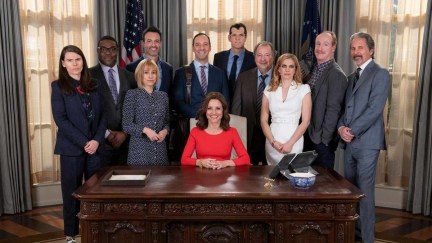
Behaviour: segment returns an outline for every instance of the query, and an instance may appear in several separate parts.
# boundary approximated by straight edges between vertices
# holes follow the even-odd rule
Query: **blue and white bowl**
[[[300,189],[307,189],[311,187],[315,182],[317,176],[309,172],[307,173],[292,173],[288,175],[288,178],[292,186],[293,186]]]

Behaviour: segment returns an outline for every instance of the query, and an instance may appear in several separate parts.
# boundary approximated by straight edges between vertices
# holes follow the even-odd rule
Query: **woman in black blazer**
[[[66,242],[72,243],[75,242],[74,238],[79,232],[79,220],[76,216],[79,211],[79,201],[74,198],[72,194],[82,183],[83,175],[85,180],[89,179],[101,166],[104,149],[103,143],[105,139],[106,123],[102,110],[101,98],[96,91],[96,82],[90,79],[88,67],[83,52],[76,46],[70,45],[64,47],[60,55],[58,80],[51,82],[52,92],[51,101],[53,117],[58,128],[57,133],[57,138],[54,153],[60,155],[61,175],[61,183],[63,202],[64,230],[66,237]]]

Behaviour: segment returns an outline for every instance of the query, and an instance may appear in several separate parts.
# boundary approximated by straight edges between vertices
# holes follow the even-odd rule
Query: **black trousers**
[[[60,156],[61,176],[61,184],[63,203],[64,231],[65,236],[75,236],[79,234],[79,220],[77,216],[80,209],[80,202],[72,196],[73,192],[81,186],[83,182],[83,177],[86,181],[101,168],[101,157],[99,153],[93,154],[95,155],[84,154],[80,156],[68,156],[62,155]]]

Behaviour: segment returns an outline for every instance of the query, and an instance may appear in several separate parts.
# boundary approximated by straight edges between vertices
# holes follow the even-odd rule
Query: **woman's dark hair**
[[[208,120],[206,114],[207,110],[210,100],[217,100],[221,102],[223,111],[223,115],[221,119],[220,127],[225,131],[229,129],[229,125],[230,117],[228,111],[228,106],[226,101],[224,97],[221,93],[217,92],[211,92],[207,94],[207,95],[201,106],[200,110],[198,112],[198,121],[196,125],[199,128],[203,130],[207,128],[208,126]]]
[[[62,61],[64,61],[66,53],[71,52],[78,54],[82,58],[83,64],[83,68],[81,72],[81,76],[79,81],[80,83],[80,90],[84,92],[93,92],[96,87],[96,82],[90,79],[90,75],[86,60],[84,55],[80,48],[76,46],[72,45],[68,45],[63,48],[59,60],[59,71],[58,80],[59,86],[62,92],[66,94],[72,95],[77,92],[74,84],[74,80],[69,74],[66,69],[62,64]]]

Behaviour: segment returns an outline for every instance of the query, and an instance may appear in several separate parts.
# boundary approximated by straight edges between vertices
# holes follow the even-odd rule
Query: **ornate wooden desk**
[[[81,201],[79,217],[81,225],[83,242],[123,242],[127,243],[138,242],[354,242],[354,227],[357,217],[356,210],[357,202],[364,196],[359,190],[335,172],[321,168],[315,168],[319,173],[314,186],[307,190],[297,189],[291,186],[285,178],[277,178],[271,187],[265,187],[266,177],[274,167],[270,166],[249,167],[248,166],[218,170],[201,169],[197,167],[111,167],[96,174],[73,194]],[[145,186],[107,186],[101,185],[102,178],[113,169],[118,170],[151,170],[151,175]]]

